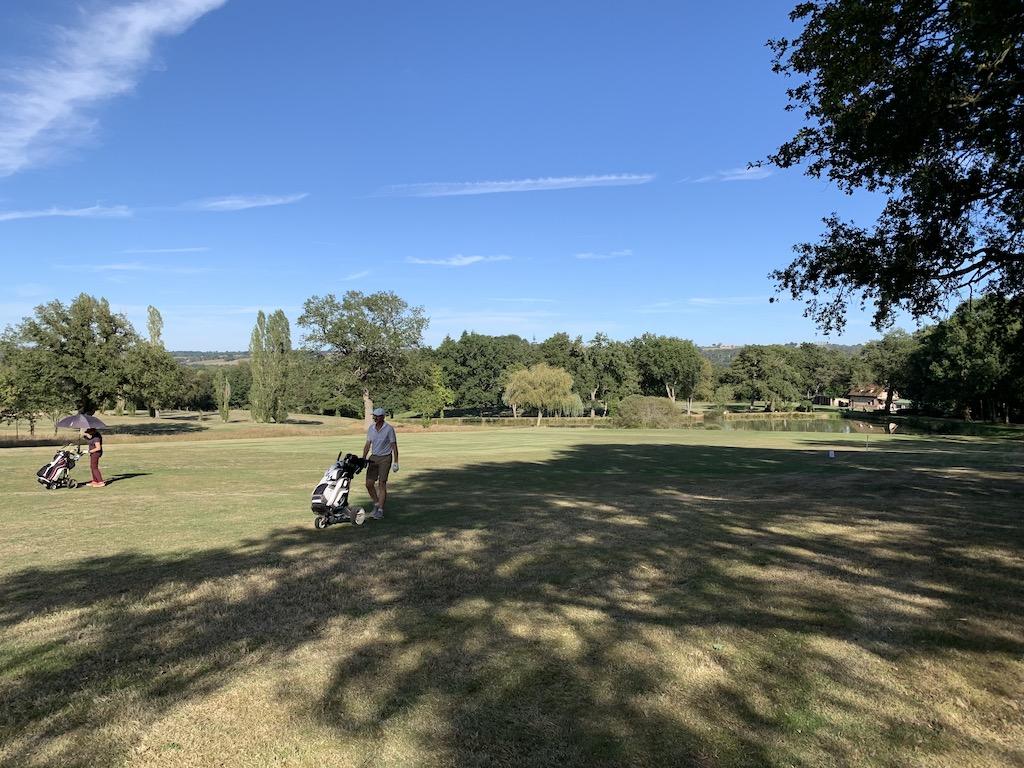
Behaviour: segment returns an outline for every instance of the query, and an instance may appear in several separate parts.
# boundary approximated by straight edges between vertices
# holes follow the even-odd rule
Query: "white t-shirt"
[[[367,441],[371,443],[370,455],[378,456],[390,455],[396,442],[396,436],[393,427],[386,422],[380,430],[377,429],[375,424],[371,424],[368,430],[367,437]]]

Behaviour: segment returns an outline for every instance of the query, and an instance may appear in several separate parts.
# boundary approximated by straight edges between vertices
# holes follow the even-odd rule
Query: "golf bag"
[[[336,461],[326,471],[311,495],[311,510],[315,515],[314,524],[317,529],[323,529],[330,525],[343,522],[351,522],[360,526],[365,519],[365,511],[361,508],[352,511],[348,506],[348,501],[351,480],[368,465],[367,460],[359,458],[352,454],[339,454]]]
[[[82,454],[80,450],[71,451],[70,442],[57,451],[50,462],[39,469],[36,474],[38,482],[48,490],[65,487],[70,488],[77,488],[78,482],[70,477],[70,472],[75,466]]]

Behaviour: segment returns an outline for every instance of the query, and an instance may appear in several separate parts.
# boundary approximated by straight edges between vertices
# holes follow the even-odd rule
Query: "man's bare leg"
[[[374,507],[378,506],[378,497],[375,486],[377,482],[373,481],[367,480],[365,485]]]

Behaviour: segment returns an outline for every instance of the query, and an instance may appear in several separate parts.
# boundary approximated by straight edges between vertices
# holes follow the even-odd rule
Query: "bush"
[[[624,398],[618,405],[614,419],[616,426],[630,428],[669,428],[681,426],[682,420],[679,410],[671,401],[663,397],[641,396],[635,395]]]

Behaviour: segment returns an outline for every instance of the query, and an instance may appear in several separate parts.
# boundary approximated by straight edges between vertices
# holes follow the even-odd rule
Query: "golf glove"
[[[392,471],[396,473],[400,472],[399,471],[399,464],[398,462],[394,462],[392,466]]]

